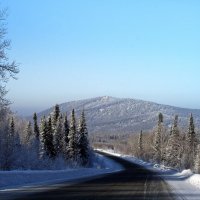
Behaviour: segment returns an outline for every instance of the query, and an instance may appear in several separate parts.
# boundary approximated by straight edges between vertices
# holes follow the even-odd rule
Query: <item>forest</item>
[[[181,170],[186,169],[190,169],[196,173],[200,173],[200,136],[198,130],[195,130],[194,116],[191,113],[189,117],[188,124],[185,129],[179,127],[178,121],[178,115],[175,116],[173,121],[170,127],[164,127],[164,118],[162,113],[158,113],[158,119],[157,124],[152,131],[141,132],[137,134],[135,133],[131,134],[127,134],[109,135],[109,134],[102,136],[99,134],[95,137],[91,137],[92,144],[96,148],[111,149],[117,152],[129,155],[133,155],[139,158],[153,163],[158,164],[175,169]]]

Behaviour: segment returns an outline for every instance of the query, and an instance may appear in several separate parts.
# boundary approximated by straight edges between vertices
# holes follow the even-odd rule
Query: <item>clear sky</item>
[[[9,15],[7,20],[8,38],[12,40],[12,48],[9,52],[9,56],[20,64],[20,73],[17,81],[10,81],[9,86],[10,91],[8,96],[13,102],[13,109],[22,114],[29,114],[34,111],[40,111],[55,104],[73,100],[107,95],[111,96],[135,98],[154,101],[160,103],[193,108],[200,108],[200,0],[194,0],[115,0],[1,0],[1,8],[7,7]]]

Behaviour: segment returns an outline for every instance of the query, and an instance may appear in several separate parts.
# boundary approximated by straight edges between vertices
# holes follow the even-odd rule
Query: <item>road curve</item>
[[[107,175],[88,181],[70,186],[66,184],[62,184],[62,186],[57,188],[50,188],[52,189],[41,192],[29,194],[28,192],[23,198],[17,198],[22,200],[86,200],[146,200],[156,200],[154,199],[163,200],[171,200],[176,198],[170,190],[169,186],[154,172],[148,170],[136,164],[129,162],[117,157],[103,153],[100,153],[110,158],[121,164],[125,168],[124,171],[119,172]]]

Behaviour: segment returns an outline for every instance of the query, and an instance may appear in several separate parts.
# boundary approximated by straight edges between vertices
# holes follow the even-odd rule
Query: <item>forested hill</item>
[[[188,124],[188,118],[190,113],[193,113],[194,118],[196,126],[200,128],[200,109],[191,109],[181,108],[165,105],[157,104],[157,103],[134,99],[116,98],[106,96],[100,97],[83,100],[69,102],[61,104],[60,108],[62,112],[67,112],[68,116],[73,108],[74,108],[78,116],[83,108],[86,114],[89,132],[92,133],[134,133],[140,131],[141,129],[146,130],[150,130],[156,125],[159,112],[163,113],[164,117],[164,123],[169,127],[173,119],[175,114],[179,114],[179,118],[180,126],[186,127]],[[44,115],[48,116],[47,115],[53,111],[53,107],[38,114],[39,118]]]

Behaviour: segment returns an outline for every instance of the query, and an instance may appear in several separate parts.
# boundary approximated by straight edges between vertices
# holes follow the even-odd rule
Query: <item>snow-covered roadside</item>
[[[117,156],[134,163],[138,164],[142,166],[158,173],[168,184],[171,188],[174,193],[181,197],[183,197],[183,199],[196,200],[200,199],[200,175],[198,174],[194,174],[189,170],[185,170],[181,172],[168,168],[158,165],[154,165],[151,163],[146,162],[139,159],[133,156],[120,154],[111,150],[107,150],[97,149],[100,151],[113,155]]]
[[[75,182],[81,180],[85,178],[90,178],[109,173],[112,173],[123,170],[122,166],[110,159],[104,156],[98,154],[96,157],[97,161],[94,167],[95,168],[79,168],[75,169],[57,170],[46,170],[34,171],[30,170],[24,171],[0,171],[0,192],[10,191],[22,188],[23,187],[29,187],[41,185],[54,184],[62,182]]]

